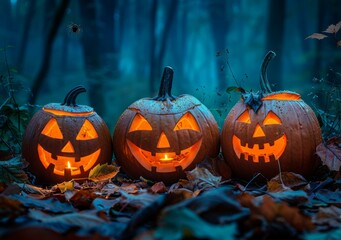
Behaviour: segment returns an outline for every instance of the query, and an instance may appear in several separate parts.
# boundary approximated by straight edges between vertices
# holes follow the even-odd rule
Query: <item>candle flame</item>
[[[71,165],[69,161],[67,163],[67,168],[71,169]]]
[[[174,159],[172,157],[168,157],[167,153],[166,155],[165,153],[164,158],[159,159],[162,161],[170,161]]]

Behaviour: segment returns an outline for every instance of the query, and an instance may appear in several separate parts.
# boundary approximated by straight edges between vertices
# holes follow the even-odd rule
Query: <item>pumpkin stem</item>
[[[166,99],[175,100],[175,98],[171,93],[172,84],[173,78],[173,74],[174,72],[172,68],[168,66],[164,68],[163,75],[161,81],[159,92],[157,96],[152,99],[154,100],[161,101],[165,101]]]
[[[264,58],[263,62],[261,66],[261,77],[260,81],[261,89],[264,93],[271,93],[272,91],[270,84],[267,77],[267,68],[269,63],[276,55],[276,53],[272,51],[269,51]]]
[[[75,87],[68,92],[62,104],[60,105],[73,106],[77,106],[76,101],[77,96],[81,93],[84,92],[86,92],[86,89],[82,86],[79,86]]]

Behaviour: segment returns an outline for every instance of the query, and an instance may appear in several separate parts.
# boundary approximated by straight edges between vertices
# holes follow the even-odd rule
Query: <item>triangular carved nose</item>
[[[61,152],[68,153],[74,153],[75,152],[73,147],[70,141],[68,141],[66,145],[65,145],[61,151]]]
[[[158,141],[157,148],[169,148],[170,146],[169,142],[164,132],[162,132]]]
[[[260,125],[258,123],[255,128],[255,130],[253,134],[254,139],[256,137],[264,137],[265,135],[265,134]]]

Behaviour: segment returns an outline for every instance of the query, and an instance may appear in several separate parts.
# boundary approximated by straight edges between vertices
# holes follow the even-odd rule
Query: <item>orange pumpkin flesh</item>
[[[171,93],[173,70],[166,66],[161,83],[159,94],[157,97],[140,99],[128,107],[121,116],[116,125],[113,136],[114,150],[117,162],[122,166],[123,171],[127,173],[130,177],[137,178],[142,176],[148,179],[170,183],[177,181],[180,177],[185,177],[185,171],[193,169],[197,163],[201,161],[207,156],[215,157],[219,151],[219,137],[218,126],[209,110],[195,98],[189,95],[182,95],[175,98]]]
[[[87,177],[90,169],[99,163],[110,163],[112,153],[111,138],[109,130],[101,118],[95,113],[91,107],[75,104],[75,99],[79,93],[86,90],[81,87],[76,87],[68,93],[63,104],[52,103],[46,105],[34,115],[27,127],[23,141],[23,155],[30,164],[29,170],[37,176],[39,182],[45,184],[56,183],[77,178]]]

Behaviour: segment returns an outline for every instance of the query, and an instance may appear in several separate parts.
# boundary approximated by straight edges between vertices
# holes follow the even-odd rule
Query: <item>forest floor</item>
[[[98,174],[84,182],[71,181],[44,188],[30,184],[13,182],[0,184],[0,238],[4,240],[47,239],[51,240],[68,239],[78,240],[97,239],[162,239],[166,240],[181,239],[303,239],[341,239],[341,176],[339,171],[329,170],[333,168],[340,168],[340,148],[332,158],[328,153],[328,147],[319,153],[324,164],[314,176],[314,180],[308,181],[300,175],[290,172],[284,172],[268,181],[259,174],[251,181],[247,182],[230,178],[227,170],[220,165],[222,159],[209,159],[193,170],[186,173],[187,179],[182,179],[172,185],[167,186],[161,182],[153,182],[142,178],[134,181],[129,179],[115,167],[110,173]]]

